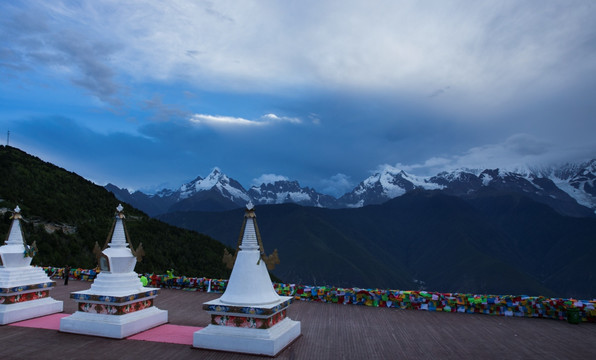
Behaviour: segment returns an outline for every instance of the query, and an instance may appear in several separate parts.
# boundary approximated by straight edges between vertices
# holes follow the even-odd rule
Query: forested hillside
[[[28,244],[36,242],[39,250],[32,264],[91,268],[96,266],[95,258],[92,252],[95,242],[103,246],[108,236],[119,201],[107,190],[83,178],[13,147],[0,146],[0,207],[4,213],[0,225],[0,233],[6,236],[9,229],[12,210],[18,205],[22,210],[25,238]],[[212,238],[189,230],[183,230],[154,219],[124,203],[128,231],[135,247],[142,242],[146,255],[141,263],[137,264],[136,271],[164,273],[166,269],[173,268],[176,273],[191,276],[203,276],[217,278],[227,278],[230,272],[221,261],[225,246]]]
[[[596,297],[596,220],[592,218],[577,218],[562,216],[549,207],[517,194],[491,194],[469,201],[437,191],[420,190],[409,193],[380,205],[373,205],[355,209],[328,209],[305,207],[291,204],[258,206],[255,211],[266,252],[278,249],[281,262],[274,271],[277,276],[289,282],[356,287],[373,287],[498,294],[519,294],[587,298]],[[159,217],[164,221],[201,232],[232,245],[236,241],[242,210],[217,213],[193,212],[167,214]]]

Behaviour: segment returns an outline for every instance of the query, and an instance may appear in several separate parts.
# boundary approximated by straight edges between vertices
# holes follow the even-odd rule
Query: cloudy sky
[[[176,188],[198,176],[206,177],[215,166],[247,187],[261,179],[289,178],[324,192],[340,196],[383,165],[397,166],[417,175],[430,175],[442,170],[462,167],[503,168],[596,158],[596,1],[445,1],[258,0],[216,1],[54,1],[4,1],[0,3],[0,140],[10,131],[10,145],[77,173],[100,185],[110,183],[132,189]]]

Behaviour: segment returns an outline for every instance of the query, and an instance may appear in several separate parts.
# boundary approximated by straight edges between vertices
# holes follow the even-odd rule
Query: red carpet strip
[[[169,343],[188,345],[192,345],[193,341],[193,333],[203,328],[199,327],[183,326],[177,325],[165,324],[125,338],[128,340],[140,340],[156,342]]]
[[[164,324],[128,337],[127,340],[137,340],[188,345],[192,345],[193,341],[193,333],[203,328],[200,327],[185,326],[168,324]],[[45,316],[13,323],[8,326],[14,326],[55,330],[59,330],[60,326],[60,319],[71,314],[58,313]]]
[[[16,326],[21,327],[36,328],[52,330],[59,330],[60,326],[60,319],[64,317],[71,315],[69,314],[61,313],[57,313],[35,318],[9,324],[9,326]]]

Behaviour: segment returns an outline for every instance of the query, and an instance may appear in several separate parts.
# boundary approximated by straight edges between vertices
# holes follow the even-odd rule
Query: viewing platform
[[[596,359],[596,323],[585,323],[574,325],[560,320],[407,310],[400,309],[299,301],[295,301],[288,310],[288,316],[302,323],[302,336],[278,355],[276,359],[329,359],[397,358],[402,359],[472,358],[493,359],[552,359],[557,358]],[[124,359],[146,358],[148,353],[154,358],[199,359],[259,359],[259,356],[195,349],[188,345],[132,340],[117,340],[92,336],[79,335],[52,330],[7,326],[0,327],[0,338],[3,345],[0,349],[2,358],[33,358],[40,359],[71,358],[102,359],[113,357]],[[206,327],[212,320],[206,311],[197,311],[197,305],[220,297],[221,293],[162,289],[154,304],[168,311],[169,324]],[[92,283],[84,281],[71,281],[67,287],[58,282],[52,293],[54,298],[64,301],[64,314],[73,314],[76,310],[76,303],[70,300],[70,292],[88,289]]]

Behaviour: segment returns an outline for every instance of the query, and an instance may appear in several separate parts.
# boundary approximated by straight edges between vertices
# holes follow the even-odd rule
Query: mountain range
[[[351,191],[338,198],[320,193],[310,187],[301,187],[297,181],[281,180],[250,187],[248,191],[237,181],[215,168],[206,178],[199,177],[175,190],[165,189],[155,194],[146,194],[140,191],[132,192],[109,183],[106,188],[122,201],[125,201],[153,216],[178,211],[223,211],[242,207],[249,201],[256,205],[292,203],[301,205],[334,209],[345,208],[354,208],[382,203],[416,189],[439,190],[446,194],[466,198],[471,198],[498,193],[512,193],[523,194],[538,202],[546,204],[561,214],[582,217],[595,215],[596,205],[596,159],[587,162],[533,170],[511,171],[496,169],[471,170],[463,169],[441,173],[428,177],[419,177],[393,167],[387,166],[361,182]]]
[[[257,215],[266,250],[278,249],[282,262],[272,273],[287,282],[356,287],[387,287],[405,289],[429,289],[448,292],[505,293],[590,298],[596,295],[596,249],[594,245],[596,229],[594,181],[596,177],[596,159],[583,163],[531,170],[507,171],[496,169],[471,170],[467,169],[441,173],[430,177],[419,177],[393,167],[387,167],[359,183],[352,191],[336,198],[300,186],[297,181],[280,181],[254,186],[247,190],[216,168],[206,179],[199,177],[175,191],[166,190],[154,195],[135,193],[109,186],[116,196],[133,204],[138,198],[156,207],[153,216],[167,223],[206,234],[230,246],[236,245],[244,205],[250,200],[257,205]]]
[[[395,186],[392,199],[376,204],[339,209],[283,203],[286,197],[297,199],[296,191],[290,191],[275,204],[262,204],[255,208],[266,254],[277,248],[281,262],[272,273],[286,282],[368,288],[419,289],[448,292],[541,295],[590,299],[596,297],[596,274],[595,217],[567,216],[546,203],[537,186],[546,192],[560,190],[551,179],[530,181],[519,173],[511,174],[494,170],[490,171],[453,173],[440,176],[449,186],[434,182],[436,190],[425,189],[420,184],[429,179],[414,178],[403,172],[361,183],[363,191],[377,183],[388,189],[390,181]],[[105,242],[118,200],[105,189],[75,174],[13,148],[0,146],[0,209],[4,216],[0,218],[0,230],[6,233],[10,224],[10,210],[19,205],[25,218],[23,229],[28,243],[36,241],[39,251],[34,260],[37,264],[94,267],[93,244]],[[223,193],[243,204],[247,199],[243,193],[233,191],[240,185],[218,171],[207,181],[198,180],[176,191],[163,191],[161,196],[170,198],[179,209],[152,218],[124,202],[129,232],[135,245],[142,241],[147,256],[137,266],[138,271],[161,272],[172,267],[177,273],[193,276],[229,276],[221,260],[224,248],[233,253],[243,219],[243,209],[212,211],[188,210],[192,198],[201,194]],[[567,176],[569,186],[590,190],[594,180],[589,169],[579,167],[569,171],[552,173],[561,179]],[[466,185],[473,182],[479,188],[468,193]],[[417,186],[402,192],[398,188],[409,183]],[[217,205],[222,198],[216,195],[210,202]],[[275,187],[268,190],[275,195],[280,194]]]

